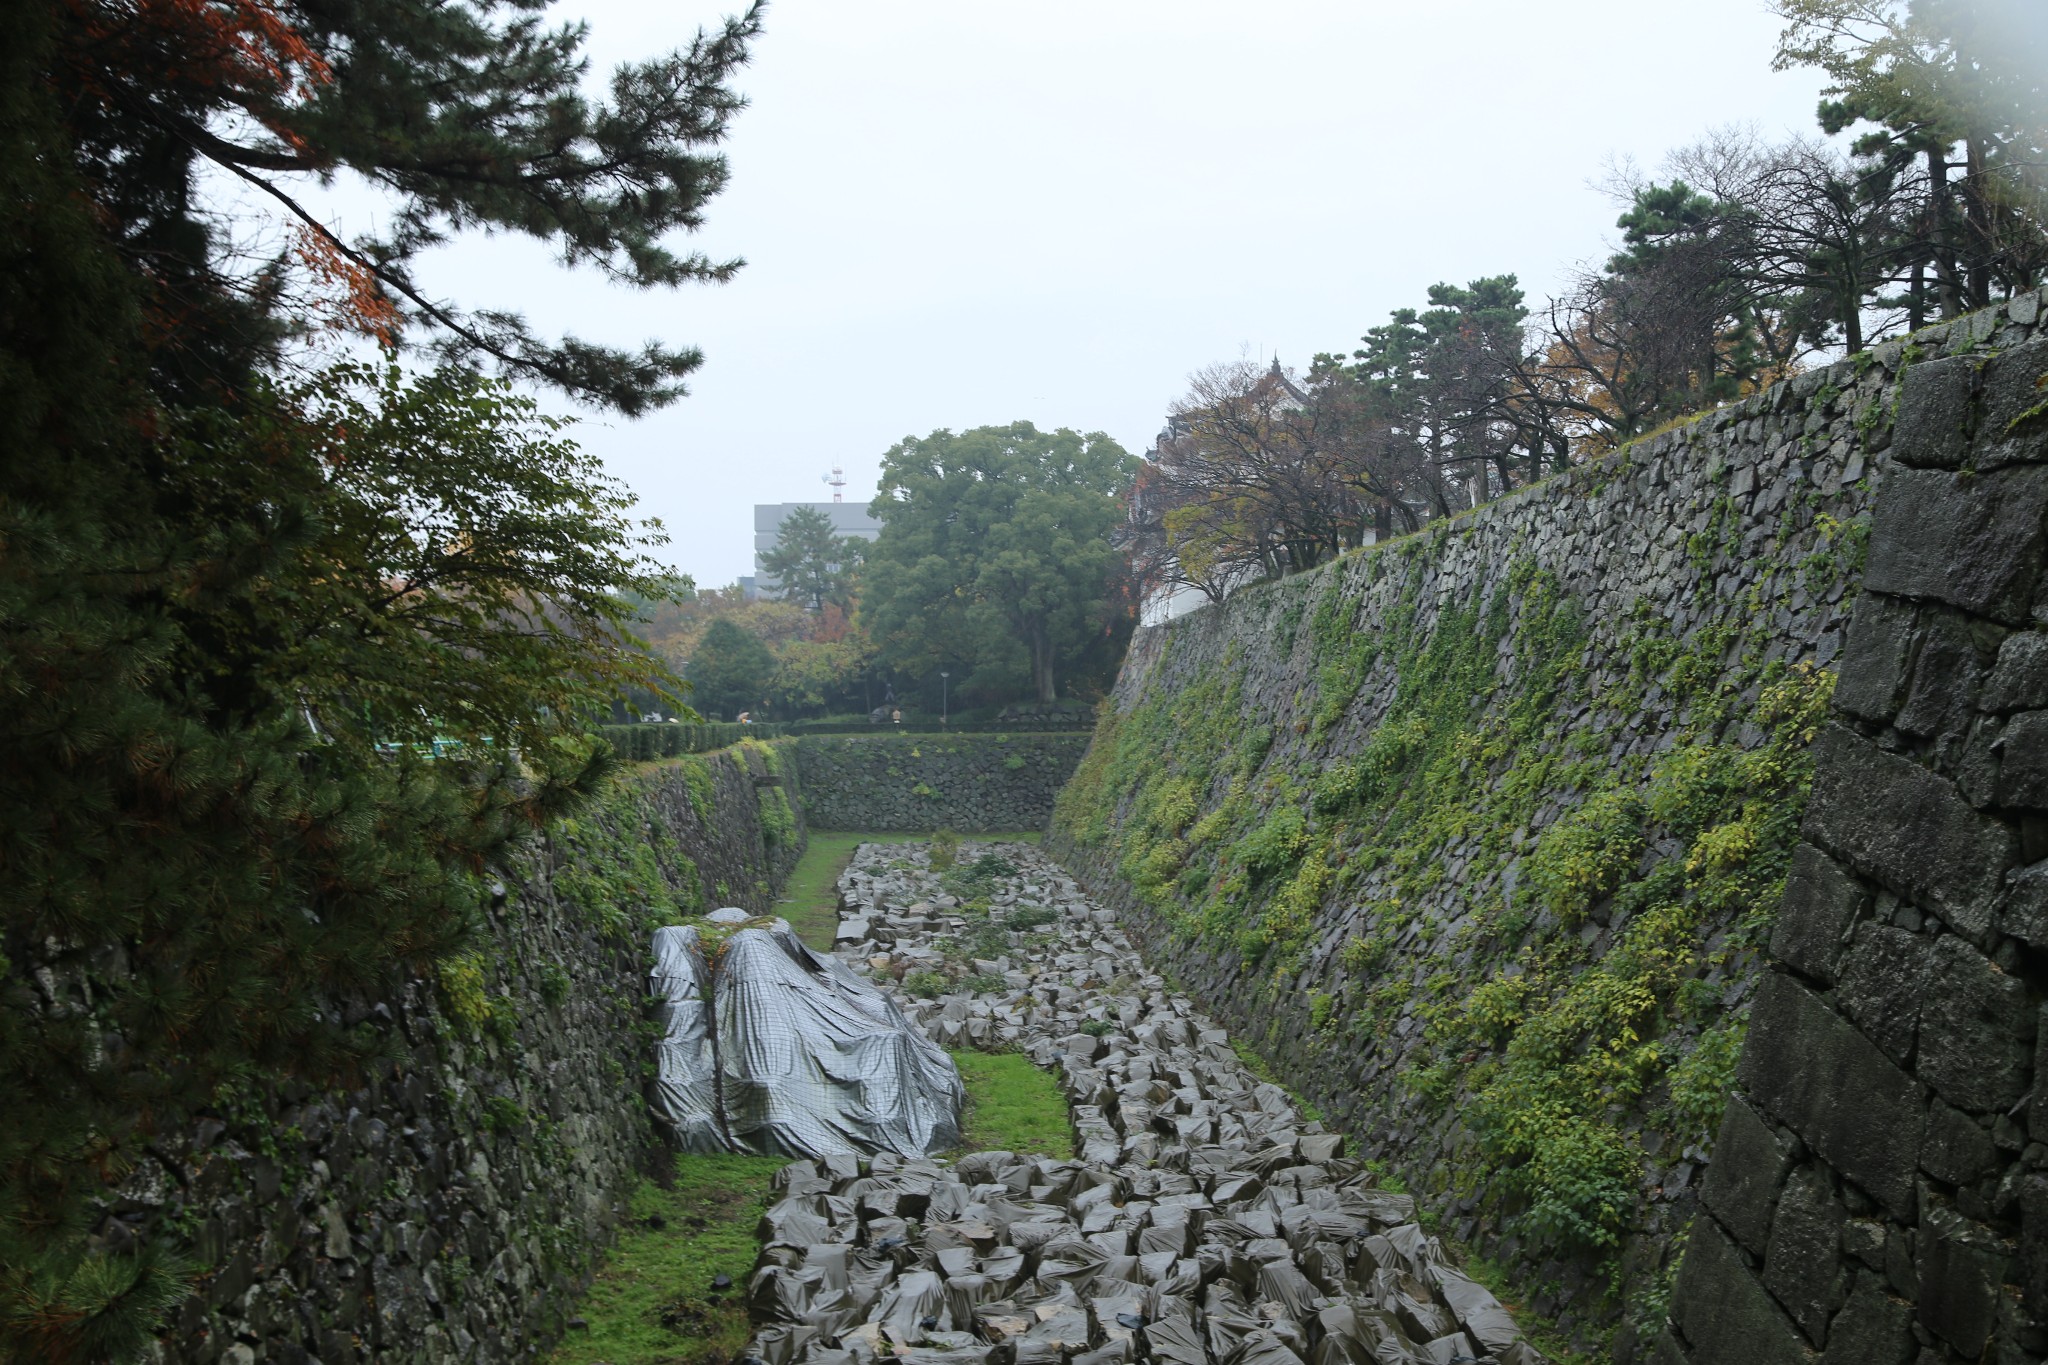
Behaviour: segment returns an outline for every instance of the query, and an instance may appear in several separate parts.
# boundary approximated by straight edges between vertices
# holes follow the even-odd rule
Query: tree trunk
[[[1056,678],[1053,653],[1048,631],[1042,620],[1032,623],[1029,634],[1033,679],[1038,701],[1045,704],[1056,702]]]

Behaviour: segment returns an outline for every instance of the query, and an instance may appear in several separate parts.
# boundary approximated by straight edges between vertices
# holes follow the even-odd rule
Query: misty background
[[[1429,284],[1514,271],[1538,306],[1577,262],[1603,259],[1619,207],[1598,188],[1618,162],[1648,167],[1717,126],[1750,123],[1767,138],[1812,134],[1821,73],[1769,69],[1780,22],[1757,3],[1601,0],[1542,6],[1495,0],[1416,6],[1387,3],[941,3],[936,0],[776,0],[741,86],[752,100],[727,147],[733,177],[690,246],[749,262],[733,284],[643,295],[558,266],[538,244],[502,238],[464,240],[422,262],[422,283],[473,306],[523,309],[539,330],[631,345],[652,336],[705,350],[688,399],[637,421],[586,414],[578,435],[670,530],[665,558],[708,588],[751,572],[752,503],[826,499],[825,472],[843,466],[849,503],[871,499],[882,452],[906,435],[1018,420],[1104,432],[1142,453],[1193,369],[1246,354],[1303,366],[1316,351],[1344,351],[1395,307],[1420,306]],[[618,62],[674,47],[737,5],[574,0],[554,12],[589,20],[594,79]]]

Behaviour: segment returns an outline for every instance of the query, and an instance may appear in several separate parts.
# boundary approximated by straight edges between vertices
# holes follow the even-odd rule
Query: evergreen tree
[[[821,612],[828,603],[844,608],[850,605],[853,580],[866,546],[862,539],[837,535],[828,516],[812,507],[799,507],[780,524],[777,546],[762,556],[762,569],[779,580],[778,594],[783,600],[802,603],[814,612]]]
[[[478,924],[482,867],[604,777],[610,761],[578,719],[626,686],[663,683],[631,637],[629,592],[665,596],[622,495],[526,399],[458,364],[408,382],[381,368],[342,367],[298,386],[266,381],[261,364],[278,340],[337,322],[388,339],[437,328],[444,351],[503,364],[629,411],[672,396],[690,353],[541,343],[511,317],[462,314],[426,299],[407,272],[414,255],[460,225],[533,232],[629,281],[661,285],[724,271],[660,246],[666,229],[692,226],[723,165],[691,149],[716,140],[736,101],[722,86],[756,24],[751,14],[678,57],[628,70],[603,109],[574,95],[580,30],[543,31],[535,4],[29,2],[0,8],[0,667],[0,1269],[0,1359],[63,1363],[129,1358],[188,1284],[178,1230],[110,1217],[112,1194],[149,1146],[176,1146],[222,1085],[237,1077],[347,1078],[363,1061],[341,1008],[428,970]],[[287,259],[237,277],[235,227],[206,199],[205,161],[280,204],[292,173],[358,170],[397,195],[401,209],[385,239],[342,243],[308,215]],[[434,738],[463,742],[461,757],[427,760],[413,745]]]
[[[419,256],[467,229],[515,233],[547,242],[565,262],[641,288],[728,280],[743,262],[675,250],[666,238],[700,226],[705,205],[726,184],[727,165],[713,149],[744,102],[728,85],[760,27],[759,5],[679,51],[617,68],[603,103],[583,95],[585,26],[546,24],[543,0],[25,0],[47,32],[36,75],[51,86],[84,187],[114,227],[113,242],[149,290],[145,302],[178,324],[178,343],[159,354],[160,372],[191,394],[212,392],[286,332],[341,325],[389,343],[417,341],[450,360],[488,362],[630,414],[675,399],[702,355],[653,342],[631,351],[570,336],[549,342],[503,307],[466,308],[442,298],[415,272]],[[382,230],[348,237],[317,214],[296,186],[349,173],[390,199]],[[242,239],[255,225],[220,222],[228,194],[266,206],[290,250],[255,254]]]
[[[905,439],[885,454],[880,494],[871,509],[885,527],[868,555],[861,608],[884,659],[922,674],[953,663],[974,669],[969,685],[988,685],[1022,663],[1032,696],[1049,703],[1057,698],[1060,678],[1096,636],[1129,630],[1130,610],[1117,591],[1122,560],[1111,539],[1124,514],[1120,500],[1135,475],[1137,462],[1104,433],[1040,432],[1029,422]]]
[[[776,669],[776,660],[765,644],[729,619],[721,618],[711,623],[692,651],[687,670],[694,703],[700,711],[729,719],[762,705],[764,693]]]

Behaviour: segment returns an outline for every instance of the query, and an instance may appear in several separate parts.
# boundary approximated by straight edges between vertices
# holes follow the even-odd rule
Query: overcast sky
[[[656,336],[707,352],[688,399],[640,421],[590,417],[580,436],[671,530],[668,558],[709,587],[751,571],[751,504],[826,498],[825,471],[844,467],[849,501],[871,499],[882,453],[904,435],[1019,420],[1105,432],[1141,453],[1192,369],[1248,353],[1301,366],[1317,351],[1345,349],[1393,308],[1420,304],[1429,283],[1513,271],[1539,301],[1575,262],[1601,256],[1616,210],[1594,187],[1617,157],[1647,165],[1717,125],[1748,121],[1770,136],[1812,132],[1817,77],[1769,70],[1778,23],[1757,0],[1478,0],[1223,3],[1219,0],[776,0],[741,86],[751,99],[728,146],[733,178],[693,245],[749,261],[736,283],[645,296],[558,269],[542,248],[505,239],[471,241],[422,265],[424,281],[470,306],[519,307],[543,327],[625,344]],[[559,12],[587,15],[598,66],[677,45],[729,8],[685,0],[570,0]]]

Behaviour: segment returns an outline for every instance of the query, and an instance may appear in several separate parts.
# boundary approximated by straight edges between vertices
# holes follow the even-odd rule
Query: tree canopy
[[[582,97],[581,28],[547,29],[538,3],[33,0],[0,9],[0,701],[0,1094],[0,1357],[60,1364],[131,1357],[190,1283],[178,1227],[112,1218],[113,1190],[149,1148],[174,1152],[224,1085],[291,1074],[327,1084],[357,1075],[373,1040],[342,1029],[345,1008],[431,970],[479,925],[483,868],[603,779],[610,760],[584,718],[623,689],[675,682],[630,636],[636,602],[674,593],[646,555],[661,534],[533,402],[474,367],[485,362],[631,413],[674,396],[693,354],[653,344],[636,352],[534,337],[514,315],[440,301],[411,271],[423,249],[470,228],[523,232],[636,285],[721,278],[728,267],[671,251],[724,177],[714,144],[739,101],[726,85],[759,21],[751,12],[679,54],[626,68],[602,105]],[[378,237],[343,240],[310,210],[299,191],[343,173],[367,178],[397,206]],[[332,330],[438,353],[442,363],[411,374],[306,345]]]
[[[727,617],[714,620],[697,643],[689,659],[687,673],[696,707],[705,713],[730,721],[741,712],[760,706],[778,662],[762,641]]]
[[[838,536],[829,517],[815,508],[800,505],[778,527],[778,544],[761,556],[761,568],[780,582],[775,594],[783,600],[801,603],[814,612],[822,612],[829,603],[844,609],[851,604],[854,580],[865,551],[865,542],[857,537]]]
[[[971,685],[998,685],[1021,670],[1039,701],[1055,701],[1060,683],[1092,645],[1128,630],[1132,609],[1120,586],[1122,558],[1111,541],[1137,461],[1103,433],[1041,432],[1029,421],[956,433],[941,429],[923,438],[907,437],[885,454],[879,495],[871,507],[884,529],[869,554],[864,577],[863,617],[884,659],[917,675],[957,666]]]
[[[545,0],[195,0],[29,0],[42,78],[51,86],[82,186],[113,224],[110,243],[147,287],[146,306],[178,321],[183,336],[167,356],[193,385],[265,353],[283,335],[340,327],[391,344],[419,344],[449,360],[489,363],[628,414],[673,400],[702,355],[654,340],[630,349],[570,336],[547,341],[504,305],[468,306],[444,298],[417,271],[421,254],[467,231],[506,232],[545,241],[566,263],[642,289],[728,280],[742,263],[675,248],[673,235],[695,229],[729,174],[717,147],[744,101],[729,85],[760,29],[760,6],[698,37],[689,47],[616,68],[605,101],[584,94],[586,25],[548,23]],[[317,210],[312,189],[343,178],[368,187],[390,205],[379,228],[348,236]]]

